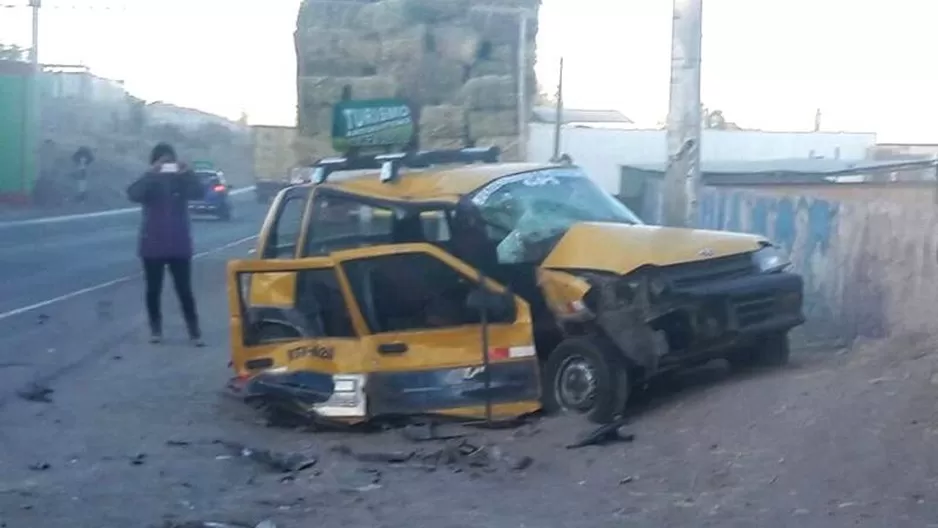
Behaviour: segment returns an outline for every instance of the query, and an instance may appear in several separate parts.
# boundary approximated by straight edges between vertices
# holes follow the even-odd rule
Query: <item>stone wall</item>
[[[474,144],[478,146],[500,145],[506,159],[519,158],[517,107],[519,16],[504,8],[528,8],[535,12],[541,0],[350,0],[346,3],[305,0],[300,8],[295,36],[297,54],[298,124],[301,138],[299,158],[315,158],[332,154],[330,143],[332,108],[347,92],[353,100],[390,97],[408,99],[418,117],[420,148],[450,148]],[[536,17],[530,17],[527,69],[530,102],[536,93],[535,60]]]

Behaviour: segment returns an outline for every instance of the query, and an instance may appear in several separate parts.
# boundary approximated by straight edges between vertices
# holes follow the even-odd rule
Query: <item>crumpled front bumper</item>
[[[803,304],[803,279],[799,275],[791,273],[760,274],[685,288],[671,294],[680,298],[679,307],[674,311],[679,316],[673,320],[681,322],[679,331],[669,327],[670,352],[674,355],[662,359],[663,366],[672,361],[679,361],[687,356],[695,356],[729,348],[737,347],[770,333],[785,332],[804,323]]]
[[[290,414],[309,422],[353,424],[367,420],[367,407],[362,375],[333,375],[308,371],[295,372],[268,372],[245,378],[236,378],[229,383],[229,389],[233,394],[249,403],[258,405],[272,411]]]

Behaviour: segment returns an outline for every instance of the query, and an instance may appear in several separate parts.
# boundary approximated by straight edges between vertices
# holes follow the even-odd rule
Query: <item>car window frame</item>
[[[296,259],[301,253],[305,239],[312,195],[311,189],[300,187],[293,187],[286,190],[277,201],[274,212],[274,216],[266,230],[264,240],[264,244],[261,254],[261,258],[267,260],[285,260]],[[296,241],[293,245],[293,253],[288,256],[269,256],[272,238],[276,236],[278,249],[283,245],[279,239],[278,229],[287,204],[294,200],[303,202],[303,208],[300,218]]]
[[[442,211],[447,224],[448,232],[452,241],[454,230],[454,215],[456,204],[452,202],[436,200],[416,202],[384,199],[342,190],[334,187],[326,186],[315,186],[312,191],[307,208],[307,214],[304,221],[305,227],[302,251],[298,253],[299,258],[312,258],[325,255],[321,254],[309,254],[308,249],[314,229],[312,222],[314,218],[313,208],[318,197],[323,196],[355,201],[365,206],[390,209],[404,209],[411,213],[421,214],[427,212]],[[355,248],[342,248],[335,251],[347,251]],[[438,243],[434,241],[426,241],[431,244]],[[390,243],[377,244],[383,246]]]

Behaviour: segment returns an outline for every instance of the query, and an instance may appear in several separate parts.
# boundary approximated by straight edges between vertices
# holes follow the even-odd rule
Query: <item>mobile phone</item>
[[[160,170],[161,173],[174,173],[179,171],[179,167],[177,163],[165,163],[161,165]]]

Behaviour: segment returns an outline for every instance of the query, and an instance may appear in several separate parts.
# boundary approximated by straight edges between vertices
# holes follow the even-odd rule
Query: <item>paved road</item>
[[[140,271],[135,252],[139,213],[132,213],[76,219],[65,222],[31,224],[18,222],[0,223],[0,289],[0,321],[16,314],[20,310],[85,289],[134,276]],[[266,209],[250,201],[252,193],[235,196],[236,217],[230,222],[223,222],[212,219],[194,220],[194,233],[197,252],[208,251],[256,234]]]

